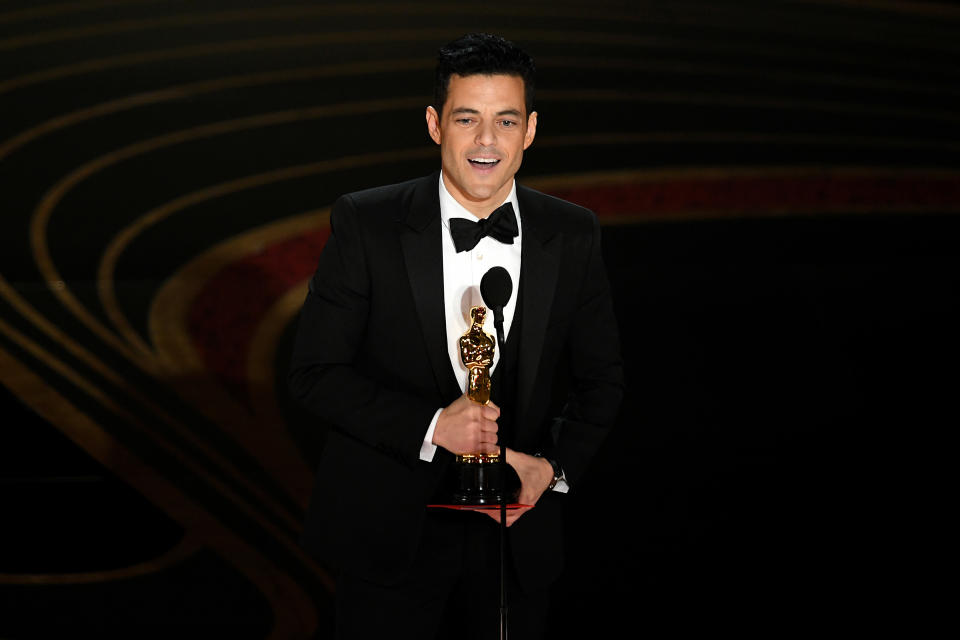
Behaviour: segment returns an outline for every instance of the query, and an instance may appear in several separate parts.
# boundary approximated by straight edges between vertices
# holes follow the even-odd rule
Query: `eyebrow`
[[[459,107],[451,110],[451,115],[458,114],[479,114],[480,112],[475,109],[467,107]],[[512,108],[497,112],[495,116],[512,115],[518,117],[522,115],[521,111]]]

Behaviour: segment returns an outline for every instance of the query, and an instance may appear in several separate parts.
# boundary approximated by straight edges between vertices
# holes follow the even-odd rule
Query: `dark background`
[[[323,432],[285,399],[283,378],[295,317],[290,314],[272,345],[273,392],[280,422],[255,411],[262,384],[247,380],[234,336],[259,298],[280,297],[288,285],[262,285],[268,273],[310,273],[317,250],[267,252],[256,271],[234,273],[235,290],[204,289],[228,298],[227,313],[193,319],[189,335],[205,358],[201,371],[156,367],[112,321],[98,270],[109,243],[130,223],[172,201],[181,208],[131,240],[114,269],[116,303],[141,341],[154,348],[151,314],[162,288],[196,257],[241,234],[329,205],[339,193],[422,175],[438,165],[422,122],[437,46],[467,31],[489,30],[517,41],[538,59],[540,127],[519,178],[527,183],[558,176],[592,176],[587,201],[604,222],[604,251],[621,326],[629,389],[618,423],[585,481],[569,495],[568,570],[556,589],[551,638],[632,634],[671,638],[720,632],[758,638],[886,631],[921,635],[946,599],[929,585],[948,571],[940,550],[952,474],[944,460],[955,421],[958,275],[960,12],[947,2],[489,2],[471,7],[441,3],[130,2],[0,3],[0,434],[0,637],[27,638],[90,630],[105,636],[164,635],[198,629],[239,637],[326,637],[331,618],[326,572],[295,550],[304,489],[301,479],[269,471],[274,442],[289,442],[308,469],[322,448]],[[182,203],[178,198],[248,176],[337,160],[337,165]],[[188,392],[214,380],[244,413],[212,415]],[[605,189],[603,178],[625,171],[628,190]],[[563,181],[543,190],[567,195]]]

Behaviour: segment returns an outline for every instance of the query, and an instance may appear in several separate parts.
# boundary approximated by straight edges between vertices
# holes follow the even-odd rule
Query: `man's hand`
[[[506,462],[517,472],[521,482],[521,487],[518,499],[518,503],[530,506],[508,510],[506,516],[506,523],[509,528],[517,519],[532,508],[547,489],[554,476],[553,468],[546,459],[505,448],[506,454]],[[498,522],[500,521],[500,509],[486,509],[482,511],[488,514]]]
[[[433,443],[457,455],[485,453],[489,454],[498,453],[497,440],[498,426],[496,422],[500,414],[500,410],[493,402],[483,405],[472,401],[465,393],[440,412],[433,436]]]

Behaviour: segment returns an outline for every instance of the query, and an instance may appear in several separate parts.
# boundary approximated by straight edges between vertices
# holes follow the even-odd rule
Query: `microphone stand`
[[[504,267],[496,266],[487,271],[482,278],[480,288],[485,303],[494,311],[494,323],[501,352],[500,367],[501,390],[511,390],[506,358],[505,339],[503,324],[503,310],[511,296],[513,285],[508,271]],[[506,450],[503,438],[501,436],[499,449],[500,455],[500,492],[498,497],[500,522],[500,640],[507,640],[508,628],[508,613],[506,589],[506,579],[507,565],[506,561],[507,533],[506,515],[507,511],[507,475]]]
[[[501,470],[500,474],[501,482],[499,501],[500,523],[500,619],[500,640],[507,640],[508,632],[508,611],[506,593],[506,562],[507,528],[506,520],[507,506],[506,484],[507,472],[506,454],[504,441],[500,437],[500,460]],[[509,389],[508,384],[507,368],[505,364],[505,344],[503,324],[503,306],[493,307],[494,317],[494,322],[501,355],[501,389]]]

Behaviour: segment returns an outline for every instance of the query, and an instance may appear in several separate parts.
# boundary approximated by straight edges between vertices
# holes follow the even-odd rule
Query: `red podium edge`
[[[428,504],[427,508],[443,508],[455,510],[466,510],[483,511],[500,510],[500,504],[483,505],[469,505],[447,504]],[[506,504],[506,509],[513,510],[522,508],[533,507],[529,505],[517,503]]]

